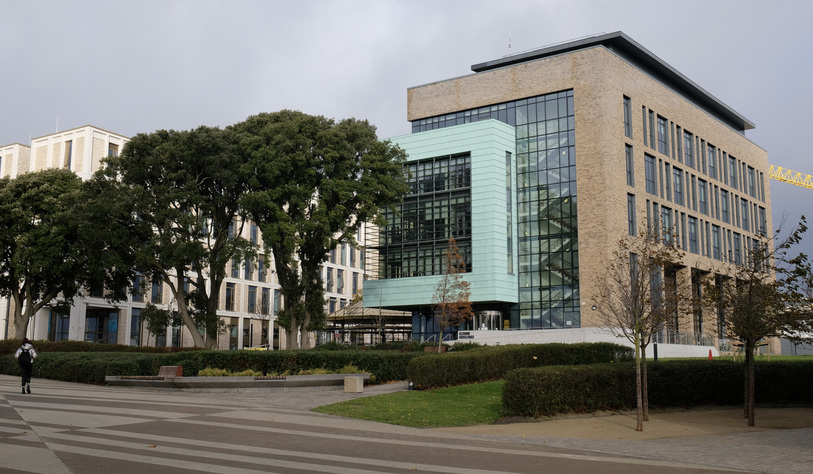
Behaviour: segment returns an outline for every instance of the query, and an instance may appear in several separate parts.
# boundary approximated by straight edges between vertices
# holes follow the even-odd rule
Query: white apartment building
[[[35,340],[81,340],[100,343],[180,347],[192,345],[192,339],[186,327],[171,327],[157,337],[148,333],[140,315],[143,308],[149,303],[169,309],[174,301],[167,285],[137,277],[133,284],[135,291],[127,300],[113,304],[106,301],[101,293],[92,293],[88,296],[77,298],[67,315],[48,307],[41,310],[29,323],[28,337]],[[254,262],[231,261],[227,268],[228,274],[221,289],[219,313],[229,330],[218,338],[218,348],[235,349],[264,346],[274,349],[285,349],[285,340],[280,341],[277,315],[281,305],[281,296],[272,261]],[[52,168],[65,168],[73,171],[85,181],[99,168],[102,159],[120,152],[129,138],[88,125],[32,139],[30,146],[17,143],[0,147],[0,176],[14,178],[22,174]],[[367,274],[365,263],[366,232],[362,229],[357,237],[358,246],[343,244],[332,250],[322,270],[326,289],[325,309],[329,314],[347,306],[355,293],[360,291]],[[11,302],[4,297],[0,302],[0,338],[5,339],[10,336]],[[258,225],[251,223],[245,226],[243,237],[263,246]]]

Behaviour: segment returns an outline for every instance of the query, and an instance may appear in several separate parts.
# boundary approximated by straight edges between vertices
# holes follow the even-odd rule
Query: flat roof
[[[477,73],[527,62],[597,46],[603,46],[654,78],[733,128],[741,132],[755,128],[755,124],[705,90],[622,32],[617,32],[588,37],[477,64],[471,66],[472,71]]]

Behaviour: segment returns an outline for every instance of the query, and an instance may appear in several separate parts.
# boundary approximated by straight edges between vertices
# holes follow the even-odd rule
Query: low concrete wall
[[[198,377],[166,377],[162,379],[155,377],[147,377],[105,376],[106,384],[113,385],[135,387],[143,387],[178,390],[231,390],[286,391],[306,390],[315,391],[344,390],[346,378],[370,380],[370,373],[356,374],[296,375],[273,379],[256,379],[252,376]]]
[[[616,336],[607,328],[579,328],[577,329],[526,330],[482,330],[460,331],[458,340],[452,342],[474,342],[485,345],[530,344],[559,343],[610,342],[629,347],[633,347],[632,343],[625,338]],[[658,343],[658,357],[670,358],[707,357],[711,349],[714,358],[720,355],[714,346],[705,346]],[[648,358],[653,357],[653,345],[649,344],[646,354]]]

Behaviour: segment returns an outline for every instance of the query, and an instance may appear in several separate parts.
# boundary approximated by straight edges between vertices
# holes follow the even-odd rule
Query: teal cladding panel
[[[518,280],[516,274],[509,274],[507,265],[506,166],[506,152],[511,153],[512,161],[511,169],[512,195],[516,193],[515,173],[516,153],[515,127],[495,120],[487,120],[473,123],[396,137],[390,140],[408,152],[408,162],[441,156],[469,152],[471,157],[472,257],[472,272],[465,275],[465,280],[471,283],[471,302],[518,302]],[[382,280],[369,280],[364,282],[364,307],[399,307],[431,304],[434,291],[441,276],[423,276]],[[516,257],[516,237],[513,243],[514,268],[517,268]],[[516,223],[512,222],[513,236],[517,235]],[[511,215],[517,216],[515,208]]]

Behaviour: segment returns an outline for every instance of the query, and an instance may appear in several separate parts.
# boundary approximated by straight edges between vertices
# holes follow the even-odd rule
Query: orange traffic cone
[[[712,351],[710,348],[708,358],[709,361],[713,360]]]

